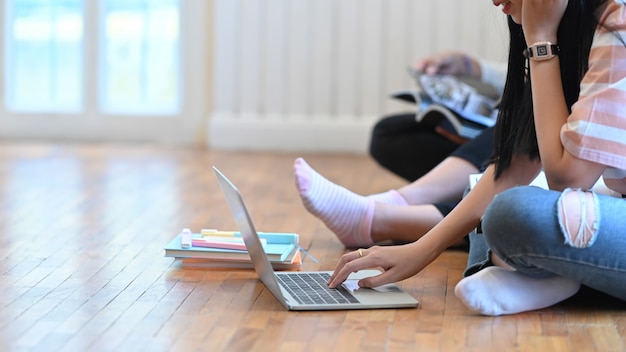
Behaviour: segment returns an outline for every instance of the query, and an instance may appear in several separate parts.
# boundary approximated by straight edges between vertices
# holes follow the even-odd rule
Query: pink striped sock
[[[375,202],[401,206],[406,206],[409,204],[404,197],[396,190],[393,189],[385,192],[367,196],[369,198],[373,199]]]
[[[373,245],[371,234],[371,227],[376,202],[391,202],[401,204],[406,204],[404,198],[396,191],[390,191],[366,197],[356,194],[343,187],[337,185],[326,179],[309,166],[302,158],[298,158],[294,164],[296,186],[306,209],[321,220],[330,230],[334,232],[346,247],[363,247]]]

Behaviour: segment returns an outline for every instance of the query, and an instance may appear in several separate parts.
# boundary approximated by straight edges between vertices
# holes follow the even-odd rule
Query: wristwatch
[[[558,54],[560,50],[558,45],[545,41],[547,42],[537,42],[532,45],[525,50],[524,53],[526,57],[536,61],[541,61],[548,60],[554,57]]]

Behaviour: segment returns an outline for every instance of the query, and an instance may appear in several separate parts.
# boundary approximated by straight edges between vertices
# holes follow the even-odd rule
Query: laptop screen
[[[233,216],[237,226],[242,236],[256,271],[262,281],[283,304],[286,305],[286,301],[279,285],[277,281],[272,267],[264,252],[261,242],[239,191],[233,183],[214,166],[213,167],[219,183]]]

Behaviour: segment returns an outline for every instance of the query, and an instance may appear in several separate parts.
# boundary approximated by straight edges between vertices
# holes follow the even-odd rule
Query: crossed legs
[[[482,314],[495,316],[499,315],[510,314],[539,309],[551,306],[572,296],[578,291],[581,285],[577,282],[561,276],[554,276],[546,278],[533,278],[516,271],[492,252],[491,255],[492,261],[496,266],[489,267],[461,280],[455,289],[455,294],[469,308]],[[591,192],[568,189],[561,194],[557,204],[557,215],[561,231],[564,237],[564,241],[567,245],[578,248],[584,248],[592,245],[597,235],[597,216],[596,199]]]

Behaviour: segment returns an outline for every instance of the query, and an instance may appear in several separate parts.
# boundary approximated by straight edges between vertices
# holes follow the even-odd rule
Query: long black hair
[[[497,178],[510,166],[512,158],[517,155],[526,156],[534,160],[540,159],[535,129],[528,62],[523,53],[527,47],[521,25],[516,24],[509,15],[508,24],[510,35],[510,43],[507,78],[500,106],[500,110],[495,129],[494,150],[492,160],[495,164],[495,178]],[[588,60],[594,34],[599,22],[599,7],[608,0],[570,0],[558,28],[557,35],[557,42],[560,48],[559,56],[563,90],[568,108],[571,113],[571,106],[577,101],[580,91],[580,83],[588,68]]]

